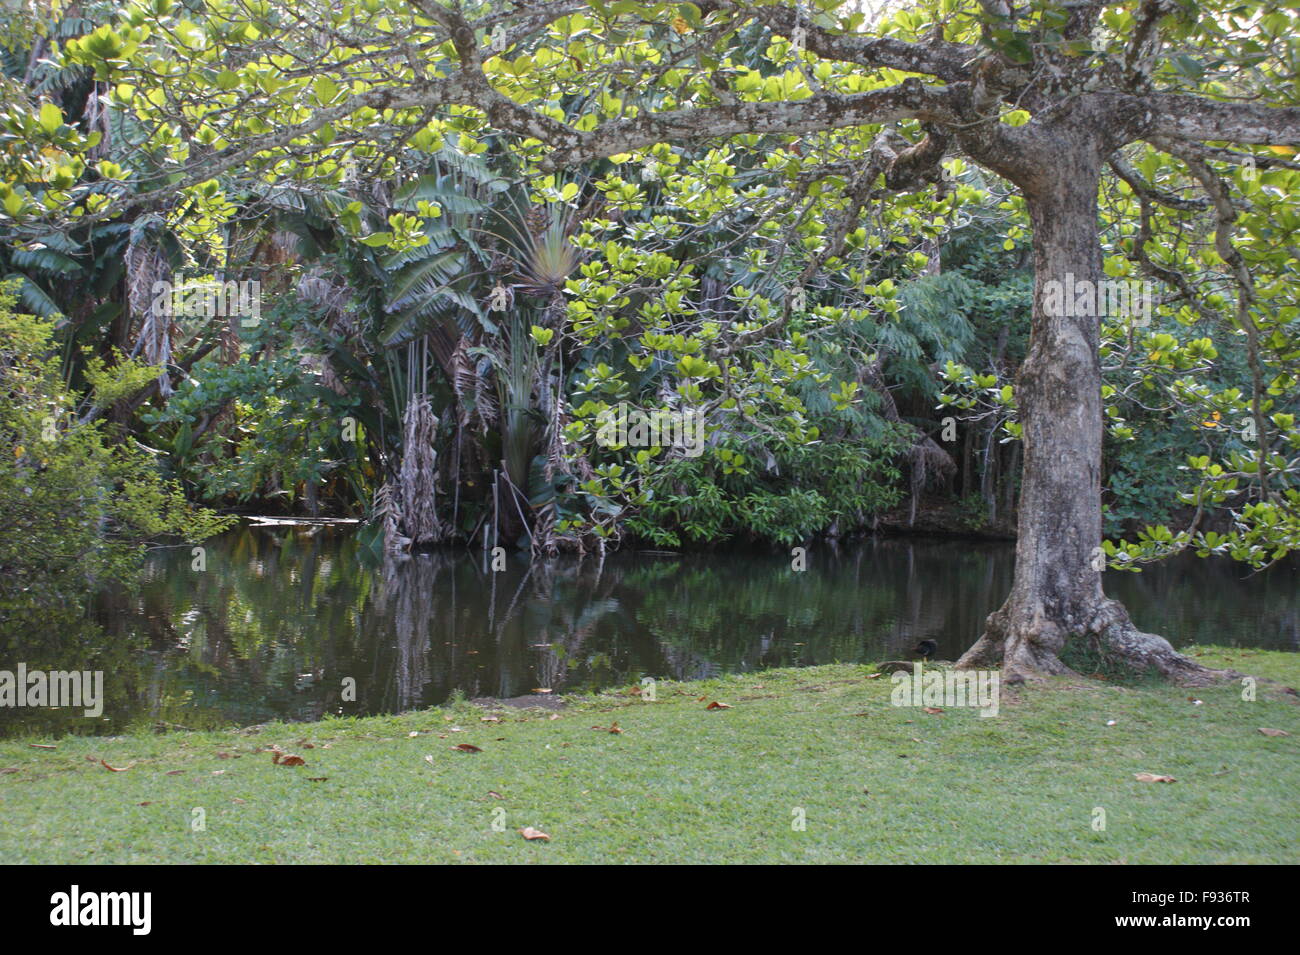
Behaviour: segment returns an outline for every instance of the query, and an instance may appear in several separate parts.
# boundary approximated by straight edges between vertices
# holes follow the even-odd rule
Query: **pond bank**
[[[1262,683],[1256,702],[1245,702],[1237,685],[1190,691],[1162,685],[1117,686],[1079,678],[1003,691],[999,717],[982,719],[973,709],[945,708],[941,714],[891,705],[890,677],[869,678],[873,667],[843,664],[762,672],[691,683],[659,683],[654,703],[627,689],[570,701],[560,712],[479,707],[466,703],[398,715],[269,725],[219,732],[0,742],[0,862],[79,863],[212,862],[917,862],[1300,863],[1300,827],[1290,796],[1300,788],[1300,705],[1277,687]],[[1198,658],[1294,685],[1300,684],[1300,654],[1211,648]],[[272,747],[303,758],[305,765],[277,765]],[[1142,772],[1173,776],[1175,783],[1139,782]],[[528,842],[518,833],[529,826],[552,837]]]

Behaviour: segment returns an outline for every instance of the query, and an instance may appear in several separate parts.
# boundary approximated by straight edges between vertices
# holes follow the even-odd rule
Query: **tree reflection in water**
[[[954,659],[973,639],[1010,584],[1011,545],[947,540],[881,539],[841,549],[813,547],[806,572],[794,572],[787,556],[736,552],[684,555],[620,552],[600,561],[563,558],[530,566],[521,555],[494,574],[481,555],[448,550],[377,563],[368,561],[347,528],[242,528],[208,544],[207,571],[193,572],[186,548],[155,551],[136,591],[102,595],[91,618],[33,620],[4,638],[0,670],[17,666],[105,670],[106,718],[93,722],[66,711],[0,711],[0,721],[39,732],[116,731],[133,724],[194,727],[397,711],[441,703],[457,690],[468,696],[512,697],[544,688],[571,693],[654,678],[691,679],[765,667],[899,658],[921,639],[934,639],[940,659]],[[1189,558],[1136,575],[1108,575],[1107,589],[1125,602],[1139,624],[1174,640],[1300,650],[1300,576],[1292,566],[1248,578],[1239,567]],[[355,680],[355,700],[344,691]]]

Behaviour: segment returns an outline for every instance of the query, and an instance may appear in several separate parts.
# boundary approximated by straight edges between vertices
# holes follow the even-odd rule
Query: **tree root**
[[[1116,601],[1105,599],[1078,634],[1067,634],[1061,626],[1038,615],[1026,621],[1010,623],[1011,615],[1005,606],[988,617],[984,634],[956,663],[958,669],[1002,669],[1004,680],[1013,683],[1059,675],[1079,675],[1059,659],[1067,640],[1084,641],[1105,660],[1137,672],[1155,672],[1168,681],[1180,686],[1205,686],[1241,679],[1246,675],[1234,670],[1209,668],[1179,653],[1162,637],[1140,631],[1131,621],[1124,607]]]

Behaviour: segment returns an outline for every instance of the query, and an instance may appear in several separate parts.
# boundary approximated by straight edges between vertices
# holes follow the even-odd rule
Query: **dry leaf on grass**
[[[712,701],[704,708],[707,710],[719,710],[732,708],[731,705],[717,701]]]
[[[1269,737],[1284,737],[1292,735],[1288,732],[1283,730],[1272,728],[1261,727],[1257,730],[1262,734]]]
[[[928,713],[926,714],[936,715],[944,713],[943,709],[939,707],[932,707],[928,706],[923,708],[923,712]]]
[[[501,794],[495,791],[488,791],[488,796],[498,799],[504,799],[505,797]]]
[[[302,757],[295,754],[289,754],[281,752],[278,749],[273,751],[273,763],[280,766],[292,767],[299,766],[305,766],[306,762]]]
[[[529,841],[539,840],[546,841],[550,840],[551,836],[542,831],[532,827],[525,827],[518,830],[525,839]]]
[[[1145,772],[1135,773],[1134,777],[1137,781],[1146,782],[1173,783],[1177,780],[1174,777],[1166,775]]]
[[[30,748],[35,748],[39,749],[52,750],[57,749],[57,745],[53,744],[39,744],[31,743],[33,744],[28,744]]]
[[[110,765],[105,761],[101,759],[99,762],[104,768],[115,773],[128,771],[132,766],[120,767],[114,767]]]
[[[481,748],[469,743],[461,743],[451,747],[454,750],[469,753],[479,753],[483,751]]]

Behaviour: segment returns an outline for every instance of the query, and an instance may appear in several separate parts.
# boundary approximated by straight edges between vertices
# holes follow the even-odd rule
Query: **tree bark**
[[[962,668],[999,666],[1011,681],[1073,672],[1059,658],[1068,641],[1084,641],[1103,657],[1142,670],[1153,668],[1169,679],[1191,684],[1208,683],[1231,674],[1207,669],[1175,652],[1166,639],[1137,630],[1122,605],[1105,597],[1101,582],[1101,461],[1103,421],[1099,351],[1100,317],[1094,302],[1061,309],[1048,295],[1048,283],[1057,282],[1070,307],[1070,287],[1098,289],[1103,276],[1097,233],[1097,195],[1102,156],[1096,148],[1076,140],[1036,168],[1023,184],[1033,229],[1035,291],[1029,350],[1018,375],[1016,392],[1023,433],[1023,464],[1014,583],[1007,601],[987,619],[983,636],[957,663]]]

